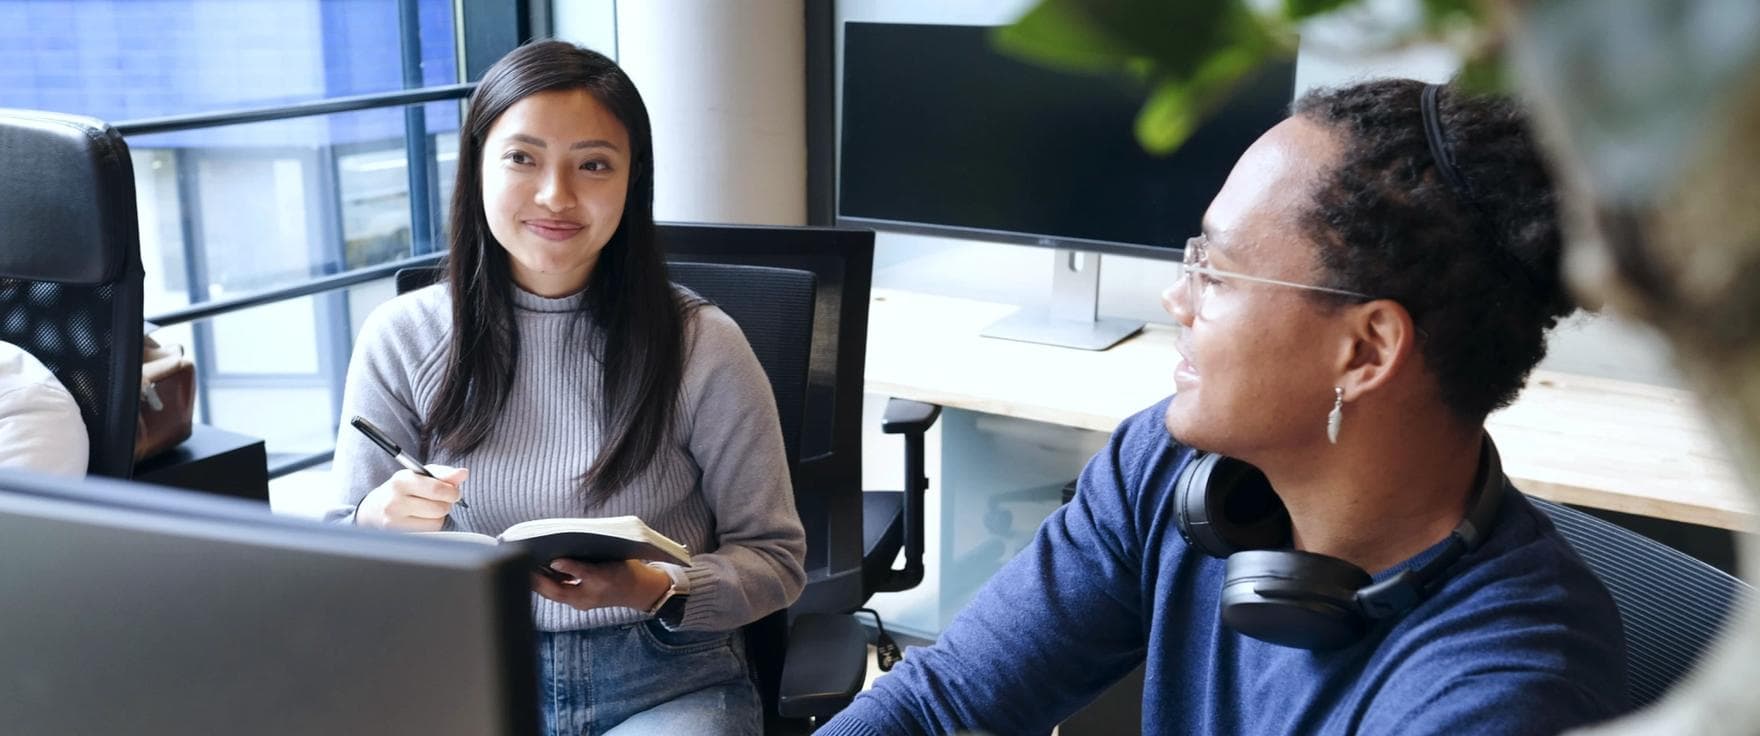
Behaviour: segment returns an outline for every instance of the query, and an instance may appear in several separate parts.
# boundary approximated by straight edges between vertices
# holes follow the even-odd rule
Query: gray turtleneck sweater
[[[469,508],[454,508],[445,528],[495,535],[517,522],[545,518],[633,515],[693,551],[691,566],[668,570],[687,597],[678,629],[730,630],[791,604],[804,587],[804,534],[794,506],[776,408],[767,379],[738,326],[712,305],[693,310],[686,323],[686,364],[672,438],[636,480],[604,501],[585,503],[577,479],[591,466],[600,445],[596,417],[600,366],[590,358],[573,308],[579,297],[545,298],[515,288],[513,297],[520,340],[514,382],[502,413],[482,445],[460,457],[435,449],[423,462],[469,468],[471,473],[460,489]],[[443,283],[400,296],[375,309],[360,331],[348,374],[334,464],[338,502],[326,518],[347,523],[360,501],[401,467],[346,423],[352,415],[367,417],[405,449],[421,448],[417,433],[440,387],[451,324],[450,298]],[[535,621],[539,630],[564,631],[641,620],[642,612],[627,608],[580,610],[533,595]]]

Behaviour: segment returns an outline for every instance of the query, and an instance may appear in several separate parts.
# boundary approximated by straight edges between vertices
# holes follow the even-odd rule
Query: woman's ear
[[[1352,401],[1364,394],[1374,391],[1386,385],[1408,368],[1417,344],[1417,330],[1408,310],[1392,300],[1381,299],[1350,307],[1346,335],[1347,344],[1342,352],[1340,384],[1346,401]]]

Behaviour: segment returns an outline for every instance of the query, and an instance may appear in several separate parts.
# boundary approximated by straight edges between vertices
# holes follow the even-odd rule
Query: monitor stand
[[[983,336],[1088,350],[1104,350],[1134,334],[1144,326],[1143,322],[1097,315],[1101,254],[1059,248],[1054,251],[1052,298],[1048,308],[1024,308],[984,328],[981,332]]]

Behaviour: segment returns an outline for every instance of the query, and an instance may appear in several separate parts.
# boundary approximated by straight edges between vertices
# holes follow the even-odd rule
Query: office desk
[[[1534,496],[1580,506],[1741,531],[1756,530],[1754,507],[1742,492],[1733,466],[1689,391],[1569,374],[1536,371],[1515,404],[1489,417],[1487,424],[1515,486]],[[1015,306],[877,288],[871,303],[865,386],[869,392],[935,403],[947,407],[1104,432],[1173,391],[1172,373],[1178,361],[1172,327],[1151,324],[1142,333],[1107,351],[1091,352],[979,337],[981,327],[1014,311]]]
[[[190,437],[175,447],[137,464],[132,479],[136,481],[237,497],[268,503],[269,495],[265,446],[263,440],[202,424],[195,424]]]

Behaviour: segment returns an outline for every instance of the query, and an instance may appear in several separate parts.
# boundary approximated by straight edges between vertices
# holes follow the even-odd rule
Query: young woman
[[[557,561],[551,566],[574,579],[565,583],[533,575],[546,721],[551,733],[651,732],[656,733],[758,733],[761,710],[736,628],[790,604],[804,587],[804,536],[793,502],[777,415],[767,380],[742,334],[726,315],[668,283],[653,224],[654,167],[649,118],[633,82],[609,58],[553,40],[520,47],[488,70],[471,99],[461,136],[445,283],[395,298],[375,311],[363,327],[347,380],[343,417],[365,416],[405,448],[419,448],[437,478],[414,475],[346,425],[339,434],[335,463],[346,494],[334,517],[360,525],[403,530],[455,529],[495,534],[515,523],[537,518],[633,515],[695,552],[691,565]]]

